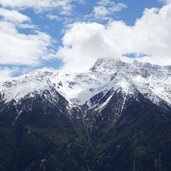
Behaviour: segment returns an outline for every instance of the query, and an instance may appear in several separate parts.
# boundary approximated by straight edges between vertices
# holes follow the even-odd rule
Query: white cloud
[[[5,28],[9,29],[4,31],[5,30],[0,29],[0,38],[1,36],[0,43],[0,64],[6,64],[31,65],[35,65],[39,63],[42,58],[46,55],[48,56],[48,46],[50,45],[51,41],[49,36],[44,33],[38,32],[34,35],[27,35],[17,32],[17,30],[13,30],[14,32],[13,31],[12,33],[12,28],[6,28],[11,26],[7,23],[3,23],[1,22],[0,24],[9,25]]]
[[[4,20],[12,22],[17,22],[22,23],[23,22],[31,20],[30,19],[30,18],[26,16],[15,10],[11,10],[0,8],[0,15]]]
[[[13,71],[12,69],[5,67],[7,68],[0,68],[0,82],[3,81],[5,81],[11,78]]]
[[[45,16],[51,20],[58,21],[60,21],[60,17],[56,15],[51,14],[48,14]]]
[[[49,47],[52,43],[51,37],[45,33],[39,31],[35,28],[36,27],[29,22],[31,22],[29,18],[21,13],[17,12],[18,11],[4,9],[0,8],[0,14],[3,18],[0,22],[0,64],[7,65],[5,64],[18,65],[36,65],[40,64],[41,60],[42,59],[46,59],[50,58],[52,54],[50,50],[49,51]],[[18,31],[18,28],[23,29],[25,28],[30,29],[34,33],[30,34],[25,34]]]
[[[94,10],[93,10],[95,18],[105,17],[110,14],[110,12],[106,7],[102,6],[98,6],[94,7]]]
[[[64,69],[71,70],[69,71],[81,70],[79,71],[84,70],[92,64],[97,58],[97,54],[99,54],[102,56],[110,52],[106,52],[105,48],[102,43],[104,41],[101,33],[104,28],[104,26],[96,23],[86,24],[88,23],[77,23],[72,26],[71,30],[66,33],[63,39],[63,41],[64,47],[60,49],[57,55],[63,60],[64,64]]]
[[[122,3],[117,3],[110,0],[100,0],[94,8],[93,10],[93,14],[92,14],[95,18],[106,19],[110,18],[110,16],[117,12],[121,11],[125,8],[127,8],[127,5]]]
[[[146,54],[148,57],[141,58],[141,60],[159,64],[166,65],[171,64],[171,36],[170,32],[171,28],[171,4],[169,4],[164,6],[160,9],[154,8],[145,10],[143,16],[137,20],[134,26],[129,26],[120,21],[121,22],[114,21],[110,22],[106,25],[95,23],[77,23],[73,24],[63,37],[63,47],[59,50],[57,55],[64,61],[64,65],[63,69],[73,71],[83,71],[90,68],[92,66],[96,59],[101,57],[120,58],[124,54],[134,53],[141,54]]]
[[[18,77],[19,75],[23,75],[33,70],[33,68],[24,66],[5,66],[7,67],[1,66],[0,69],[0,83],[8,80],[8,81],[12,79],[14,79],[14,77]]]
[[[0,0],[0,5],[3,7],[7,7],[13,9],[21,9],[19,10],[30,8],[34,9],[37,12],[41,12],[50,10],[54,9],[58,9],[59,10],[61,14],[67,14],[71,12],[73,7],[72,2],[76,0]],[[81,0],[80,1],[77,2],[81,2]]]

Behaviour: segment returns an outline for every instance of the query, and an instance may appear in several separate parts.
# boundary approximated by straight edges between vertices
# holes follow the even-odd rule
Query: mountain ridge
[[[97,60],[93,67],[89,71],[84,73],[80,73],[70,74],[66,73],[41,71],[33,74],[28,74],[12,80],[11,81],[1,82],[0,85],[1,98],[8,102],[12,100],[16,100],[17,101],[29,94],[34,94],[33,92],[41,93],[44,90],[49,90],[53,87],[57,91],[72,105],[77,105],[77,106],[86,104],[92,97],[101,92],[106,92],[113,88],[121,88],[125,91],[129,90],[129,86],[134,87],[144,95],[156,104],[165,103],[166,108],[167,107],[171,106],[171,67],[167,66],[162,66],[154,65],[147,63],[143,63],[135,61],[131,63],[127,63],[119,60],[109,59],[104,59],[102,58]]]

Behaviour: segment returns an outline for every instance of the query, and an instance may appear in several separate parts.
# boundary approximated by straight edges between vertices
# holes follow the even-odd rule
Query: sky
[[[39,69],[56,69],[62,72],[83,72],[89,69],[98,58],[131,59],[133,58],[140,61],[163,65],[171,65],[171,36],[170,32],[171,28],[171,0],[86,0],[0,0],[0,81],[15,77]]]

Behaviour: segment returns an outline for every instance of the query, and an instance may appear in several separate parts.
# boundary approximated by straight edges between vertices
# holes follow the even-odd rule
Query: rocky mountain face
[[[88,72],[72,74],[46,71],[39,71],[22,76],[15,79],[0,83],[0,166],[0,170],[7,171],[107,171],[171,171],[171,70],[171,66],[159,66],[146,63],[140,63],[136,61],[129,63],[117,60],[109,59],[99,59]]]

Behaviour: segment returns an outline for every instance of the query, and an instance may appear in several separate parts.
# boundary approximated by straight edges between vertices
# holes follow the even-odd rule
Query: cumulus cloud
[[[5,64],[18,65],[37,65],[39,64],[41,59],[47,59],[51,57],[52,55],[51,51],[49,49],[52,43],[51,37],[45,33],[38,31],[30,22],[30,18],[19,12],[14,10],[9,10],[1,8],[0,9],[0,16],[2,17],[0,21],[0,64],[7,65]],[[25,29],[23,28],[31,29],[33,33],[31,34],[26,34],[22,33],[17,29]]]
[[[126,25],[124,22],[111,20],[106,24],[102,24],[95,22],[77,22],[70,25],[66,31],[62,40],[63,46],[61,46],[56,54],[52,51],[53,41],[49,35],[39,30],[36,26],[32,24],[31,18],[23,14],[22,9],[31,8],[38,12],[55,9],[61,9],[61,13],[69,12],[72,8],[71,4],[74,0],[28,0],[0,0],[0,26],[0,65],[25,65],[33,67],[40,65],[42,61],[57,57],[63,61],[63,70],[72,71],[84,71],[90,68],[98,58],[122,58],[126,54],[137,54],[134,56],[139,56],[144,53],[145,57],[137,58],[138,60],[150,62],[163,65],[167,64],[171,64],[171,36],[170,32],[171,28],[171,7],[170,0],[165,0],[166,5],[160,9],[154,8],[145,10],[141,18],[138,19],[133,26]],[[94,16],[95,18],[104,19],[111,19],[112,14],[126,8],[126,5],[107,0],[100,0],[96,5],[93,12],[90,17]],[[15,70],[7,68],[1,68],[0,73],[3,77],[10,77],[16,70],[20,70],[20,68],[15,69]],[[57,20],[60,18],[52,13],[47,13],[46,16],[52,20]],[[21,32],[21,30],[26,28],[31,30],[29,33]]]
[[[121,21],[112,21],[105,25],[100,24],[96,23],[87,23],[83,22],[74,23],[66,32],[63,38],[63,45],[58,52],[58,57],[64,61],[64,65],[63,69],[74,71],[83,71],[90,68],[92,66],[96,59],[101,57],[108,58],[120,58],[125,54],[133,53],[138,54],[146,54],[146,57],[139,59],[141,60],[164,65],[171,64],[171,36],[170,32],[171,28],[171,4],[169,4],[164,6],[160,9],[155,8],[149,9],[145,9],[143,16],[137,20],[134,26],[129,26]]]

